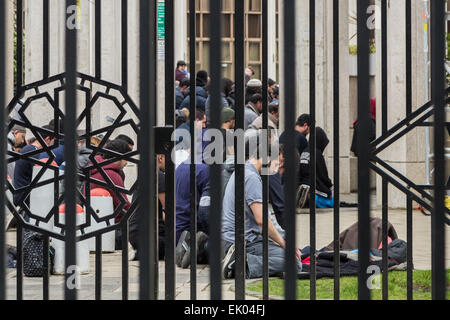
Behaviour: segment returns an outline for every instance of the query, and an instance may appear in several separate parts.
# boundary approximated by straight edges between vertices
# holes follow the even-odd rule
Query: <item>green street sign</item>
[[[165,2],[158,2],[157,5],[157,38],[160,39],[165,39]]]

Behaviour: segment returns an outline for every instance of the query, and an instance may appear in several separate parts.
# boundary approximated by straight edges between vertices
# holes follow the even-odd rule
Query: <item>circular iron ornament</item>
[[[60,185],[64,180],[64,175],[54,163],[55,157],[53,150],[59,147],[64,134],[60,128],[59,122],[64,122],[65,116],[61,107],[64,103],[63,93],[66,89],[65,72],[43,80],[23,86],[7,106],[7,129],[9,133],[15,124],[22,126],[29,130],[41,145],[42,149],[22,154],[11,151],[7,151],[7,164],[23,159],[42,167],[28,186],[16,190],[10,180],[6,182],[8,190],[14,195],[20,195],[17,206],[8,198],[6,205],[21,226],[27,229],[64,241],[65,229],[59,218],[59,208],[64,202],[64,193],[60,194]],[[133,163],[138,164],[140,160],[133,158],[139,155],[139,150],[121,154],[105,149],[105,145],[116,129],[128,126],[139,136],[141,114],[139,109],[124,89],[121,86],[80,73],[77,76],[77,89],[84,97],[85,103],[77,120],[77,129],[84,120],[86,128],[85,133],[78,138],[86,140],[86,147],[92,151],[89,157],[91,164],[78,172],[78,179],[84,185],[94,183],[100,186],[119,199],[120,203],[110,215],[100,217],[90,204],[90,196],[86,196],[78,189],[78,204],[85,209],[85,222],[75,228],[81,232],[76,241],[80,241],[121,228],[123,223],[127,223],[130,217],[136,211],[138,199],[134,197],[128,210],[124,210],[126,194],[132,196],[137,188],[137,181],[129,188],[122,188],[115,185],[104,171],[103,167],[120,160],[126,160]],[[32,190],[51,184],[55,187],[53,207],[45,216],[37,215],[26,203],[30,196]],[[44,100],[46,105],[52,108],[55,127],[53,133],[37,125],[25,114],[33,102],[40,100]],[[106,100],[116,107],[119,112],[118,116],[107,126],[92,130],[91,110],[102,100]],[[41,135],[45,133],[52,133],[55,138],[55,143],[51,146],[47,146]],[[61,232],[46,229],[41,225],[49,222],[53,217],[55,228],[59,228]],[[91,178],[89,172],[96,168],[103,177],[104,181]],[[91,136],[103,135],[102,142],[97,146],[91,145]],[[98,231],[87,231],[91,225],[92,219],[103,225]],[[96,155],[108,154],[111,158],[100,163],[95,160]],[[120,222],[116,224],[110,224],[110,220],[116,218],[119,214],[123,214]],[[124,119],[128,113],[126,107],[134,114],[138,122],[134,121],[132,117]],[[53,172],[53,178],[41,179],[48,170]],[[33,223],[25,221],[23,214],[27,215]],[[38,156],[45,153],[46,157]]]

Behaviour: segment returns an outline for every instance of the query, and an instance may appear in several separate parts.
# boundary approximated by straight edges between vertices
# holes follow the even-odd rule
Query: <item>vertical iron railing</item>
[[[246,258],[245,237],[245,190],[244,186],[245,168],[242,159],[239,159],[239,142],[237,136],[234,141],[235,159],[235,251],[236,260],[235,273],[235,281],[236,293],[235,298],[242,301],[245,297]],[[244,130],[245,87],[244,78],[245,49],[245,32],[241,32],[245,29],[245,1],[234,0],[235,10],[235,99],[235,130]]]
[[[405,0],[405,30],[406,36],[405,51],[406,55],[405,59],[406,67],[406,109],[405,112],[408,117],[412,111],[412,44],[411,11],[411,0]],[[412,198],[407,195],[406,205],[407,211],[406,225],[407,259],[407,300],[413,300],[413,290],[412,255],[413,242],[412,233],[412,220],[413,208]],[[387,289],[386,294],[387,296]]]
[[[358,298],[364,300],[370,300],[370,292],[367,286],[367,273],[369,262],[370,238],[370,192],[369,159],[369,95],[369,30],[366,25],[367,17],[368,0],[359,0],[357,3],[357,31],[358,53],[358,60],[357,64],[358,70],[358,120],[360,123],[360,134],[358,138],[358,237],[358,258],[359,264],[358,287]]]
[[[175,299],[175,231],[175,166],[169,154],[166,154],[165,165],[165,190],[166,194],[165,201],[165,218],[166,228],[165,236],[166,240],[165,245],[165,298],[169,300]],[[165,95],[165,120],[166,126],[171,126],[173,131],[175,127],[175,102],[174,49],[174,0],[166,0],[165,3]],[[173,150],[174,146],[173,141],[169,141],[170,145],[169,150]],[[193,256],[196,258],[195,251],[191,251]],[[191,250],[196,247],[191,245]]]
[[[141,152],[138,170],[139,180],[139,204],[138,208],[141,219],[140,224],[141,229],[139,235],[140,239],[139,252],[140,265],[139,279],[140,283],[139,290],[139,297],[143,300],[157,300],[156,292],[158,287],[157,278],[157,273],[155,261],[157,261],[157,244],[153,241],[157,229],[156,184],[155,141],[154,129],[156,122],[156,21],[156,0],[140,0],[140,37],[140,99],[141,121],[140,135],[138,138],[139,149]]]
[[[388,77],[387,66],[388,62],[387,45],[387,0],[382,0],[381,7],[381,44],[382,42],[381,51],[381,83],[382,101],[381,100],[382,107],[382,134],[387,133],[388,123],[387,121],[388,117],[387,109],[388,111]],[[382,176],[382,296],[383,300],[388,300],[388,247],[388,237],[387,233],[388,225],[388,181]]]
[[[434,117],[434,162],[435,166],[434,181],[434,196],[435,202],[433,208],[431,219],[432,255],[432,299],[444,300],[446,296],[445,249],[445,231],[444,226],[445,208],[444,204],[446,177],[446,167],[444,150],[445,146],[445,83],[446,84],[444,63],[445,59],[445,5],[444,1],[430,1],[431,5],[431,100],[435,108]]]
[[[102,36],[102,4],[101,0],[95,0],[95,9],[94,13],[95,25],[95,78],[99,80],[102,76]],[[96,235],[95,240],[96,245],[95,248],[95,296],[96,300],[102,300],[102,235]],[[90,184],[86,184],[88,185],[88,192],[90,192]],[[88,201],[90,201],[90,196],[88,196]]]
[[[190,71],[191,75],[190,82],[190,134],[191,139],[190,150],[191,157],[190,170],[190,213],[190,224],[191,244],[190,242],[191,254],[190,279],[191,284],[190,288],[191,292],[191,300],[197,300],[197,283],[196,279],[197,263],[196,243],[197,225],[197,189],[196,166],[197,155],[196,152],[196,143],[197,139],[196,134],[196,107],[197,103],[196,94],[196,32],[197,28],[196,23],[196,11],[195,0],[189,0],[189,17],[190,35],[189,33]]]
[[[6,171],[7,164],[5,158],[3,155],[0,164],[0,244],[0,300],[6,300],[6,279],[5,275],[6,271],[6,259],[5,242],[6,238],[5,225],[6,209],[5,211],[6,197],[5,191]],[[2,106],[6,105],[6,81],[7,77],[6,68],[6,32],[2,31],[6,29],[7,25],[6,21],[7,19],[6,4],[3,0],[0,4],[0,82],[0,105]],[[6,153],[6,133],[5,126],[2,124],[0,131],[1,138],[0,139],[0,154],[5,155]],[[0,123],[6,123],[5,118],[6,113],[3,107],[0,113]]]
[[[283,27],[284,43],[284,96],[282,98],[284,109],[284,119],[286,139],[285,151],[285,171],[291,173],[287,175],[284,183],[285,205],[286,218],[286,231],[285,274],[285,299],[290,300],[296,300],[297,269],[295,251],[296,235],[296,210],[294,189],[296,189],[298,172],[295,160],[294,128],[295,124],[296,88],[296,75],[295,68],[296,64],[295,45],[294,47],[296,30],[295,12],[296,4],[296,0],[285,0],[283,8],[283,19],[284,23]]]
[[[65,191],[64,195],[65,205],[65,224],[66,228],[65,241],[65,298],[69,300],[75,300],[77,297],[77,292],[75,287],[67,285],[69,279],[72,275],[69,272],[69,268],[76,265],[76,214],[77,190],[76,186],[77,176],[77,147],[76,130],[77,108],[77,96],[76,92],[77,82],[77,29],[66,27],[65,61],[66,73],[66,110],[64,122],[64,134],[65,140],[64,157],[66,165],[65,168]],[[77,0],[66,0],[66,7],[73,6],[77,6]]]
[[[43,0],[43,79],[47,79],[49,76],[49,68],[50,64],[49,49],[49,0]],[[43,252],[43,264],[44,268],[43,273],[43,300],[49,300],[49,275],[50,271],[49,264],[49,243],[50,239],[48,235],[44,235]],[[54,116],[55,121],[59,119],[55,116],[56,110]],[[56,200],[56,193],[54,198]],[[55,177],[57,174],[55,171]]]
[[[127,92],[128,86],[128,0],[121,0],[121,14],[122,18],[121,25],[121,59],[122,87],[126,93]],[[128,243],[129,239],[128,232],[128,221],[122,223],[121,229],[122,245],[122,300],[128,300],[128,284],[129,276],[128,253]]]
[[[340,97],[339,90],[340,86],[339,61],[339,49],[340,45],[339,36],[339,25],[340,21],[339,16],[339,0],[333,0],[333,98],[334,102],[333,107],[333,140],[334,144],[333,149],[334,154],[333,157],[334,185],[334,207],[333,214],[334,264],[334,299],[339,301],[340,293],[340,259],[339,230],[340,222],[339,218],[340,198],[340,167],[339,163],[340,159],[340,146],[339,142],[340,134],[340,114],[339,109]]]
[[[316,123],[316,79],[315,34],[315,0],[310,0],[309,5],[309,21],[310,25],[309,30],[309,82],[310,116],[311,120],[309,145],[310,159],[309,163],[310,167],[310,195],[309,199],[310,217],[310,276],[310,300],[316,300],[316,260],[315,256],[316,250],[316,203],[315,199],[316,189]]]
[[[23,80],[23,0],[17,0],[16,3],[16,32],[17,36],[16,45],[16,59],[17,63],[16,82],[16,96],[22,96]],[[23,228],[20,223],[17,227],[16,238],[17,255],[16,272],[17,276],[16,283],[16,294],[17,300],[23,300],[23,261],[22,244]]]
[[[138,139],[140,158],[138,169],[138,191],[140,224],[139,247],[139,298],[144,299],[158,299],[158,222],[155,144],[155,132],[157,104],[156,0],[141,0],[139,28],[140,78],[140,116],[141,124]],[[434,199],[431,221],[432,253],[432,299],[445,299],[446,292],[445,273],[445,213],[444,198],[446,189],[445,134],[445,71],[443,67],[445,56],[445,5],[443,1],[431,1],[432,100],[429,106],[434,105],[434,148],[435,166]],[[358,147],[358,245],[359,252],[358,299],[371,299],[367,285],[370,245],[370,188],[369,163],[374,157],[369,141],[369,30],[366,25],[369,0],[359,0],[357,4],[358,67],[358,120],[361,126]],[[284,48],[284,121],[286,133],[285,164],[287,175],[284,182],[286,222],[285,299],[296,299],[297,282],[295,192],[297,181],[297,165],[295,161],[296,69],[295,28],[296,1],[284,0],[283,12]],[[64,295],[66,299],[77,299],[77,289],[66,285],[73,272],[69,267],[76,265],[76,236],[77,170],[77,29],[67,27],[65,47],[66,81],[64,130],[65,186],[64,201],[66,205],[65,250],[66,265]],[[339,246],[340,153],[339,134],[340,130],[339,1],[333,0],[333,128],[334,208],[333,213],[334,263],[334,299],[339,300],[340,283]],[[197,256],[196,252],[197,208],[195,151],[196,89],[196,8],[194,0],[190,0],[190,108],[191,158],[190,174],[191,202],[191,300],[197,299]],[[311,0],[309,11],[310,24],[309,37],[310,114],[312,122],[310,133],[310,175],[311,179],[310,202],[310,240],[311,252],[310,299],[316,299],[316,273],[315,262],[316,240],[315,180],[316,137],[315,126],[316,114],[315,1]],[[237,156],[239,140],[235,137],[235,154],[236,185],[235,189],[236,299],[245,299],[245,218],[244,165]],[[165,299],[175,299],[175,164],[166,156],[166,196]],[[240,31],[245,30],[245,2],[235,0],[235,57],[236,129],[244,128],[244,93],[245,33]],[[175,130],[174,69],[174,0],[165,0],[165,123]],[[382,136],[388,133],[388,93],[387,0],[381,0],[381,48]],[[213,23],[211,27],[211,106],[221,105],[221,23]],[[391,177],[382,175],[382,299],[388,300],[388,185],[399,186]],[[221,164],[211,164],[211,191],[210,234],[221,234],[222,195]],[[410,0],[405,0],[406,117],[412,116],[412,6]],[[262,62],[263,130],[268,128],[268,0],[262,0]],[[413,299],[413,218],[412,201],[421,201],[407,191],[413,185],[407,180],[407,187],[401,191],[407,194],[406,211],[407,255],[407,300]],[[221,237],[211,236],[209,246],[209,260],[211,268],[211,299],[222,299],[221,248]],[[263,174],[263,299],[269,298],[268,237],[268,176]],[[0,196],[0,299],[6,299],[5,220],[5,184],[1,185]],[[24,91],[23,66],[23,1],[17,0],[17,80],[16,95],[21,97]],[[0,1],[0,102],[5,102],[6,56],[6,3]],[[128,0],[122,0],[122,82],[121,86],[126,92],[128,85]],[[43,0],[43,78],[48,79],[50,74],[49,1]],[[95,78],[100,81],[102,74],[101,51],[101,0],[95,0]],[[126,220],[120,227],[122,232],[122,299],[128,299],[128,225]],[[25,227],[33,230],[33,226],[19,223],[17,229],[17,300],[23,299],[23,283],[22,238]],[[96,234],[95,298],[102,299],[102,234]],[[43,299],[49,299],[49,236],[44,234],[44,254]],[[210,0],[211,21],[222,21],[221,1]],[[211,128],[221,128],[221,108],[211,108]],[[0,151],[6,151],[6,131],[3,125]],[[55,111],[55,138],[60,139],[58,116]],[[86,115],[87,141],[90,137],[91,115]],[[0,176],[5,180],[6,162],[1,161]],[[90,207],[90,188],[87,182],[86,206]],[[66,6],[77,6],[77,0],[65,0]],[[4,124],[6,115],[3,109],[0,119]],[[382,145],[385,147],[397,139],[393,139]]]
[[[261,135],[266,140],[261,143],[268,143],[269,133],[267,132],[268,128],[268,23],[267,0],[262,0],[262,96],[263,100],[262,117],[263,130],[265,131],[267,135]],[[262,230],[263,234],[263,299],[268,300],[269,296],[269,253],[268,246],[269,248],[268,229],[268,209],[269,201],[268,197],[269,189],[269,177],[267,171],[262,177],[262,184],[263,188],[262,192],[263,196],[263,226]],[[269,166],[267,153],[263,153],[263,166]]]
[[[221,52],[222,48],[221,33],[221,13],[222,1],[210,0],[210,21],[217,22],[211,24],[210,57],[211,87],[210,85],[210,106],[221,106],[221,79],[222,75],[221,64]],[[215,163],[210,166],[211,205],[209,219],[210,234],[221,234],[222,198],[222,187],[221,183],[222,179],[222,165]],[[210,278],[211,284],[211,300],[221,300],[222,296],[221,254],[221,237],[210,237],[209,244]],[[221,125],[221,108],[210,107],[211,127],[220,131]]]

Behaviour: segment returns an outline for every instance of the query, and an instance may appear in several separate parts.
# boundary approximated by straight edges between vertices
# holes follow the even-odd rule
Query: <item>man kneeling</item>
[[[245,222],[246,266],[246,278],[259,278],[263,276],[263,238],[262,234],[263,214],[263,203],[261,170],[263,165],[262,156],[258,154],[259,147],[252,152],[249,147],[248,141],[245,148],[246,149],[245,180],[245,203],[246,207]],[[235,226],[235,173],[233,173],[227,185],[223,201],[222,224],[222,237],[226,254],[222,264],[223,278],[228,279],[234,277]],[[268,264],[270,276],[275,276],[284,272],[285,253],[286,243],[284,238],[285,232],[281,228],[273,217],[269,215],[268,225],[269,245]],[[301,251],[296,248],[297,266],[297,271],[301,273],[302,267],[301,260]],[[280,154],[280,160],[284,157]]]

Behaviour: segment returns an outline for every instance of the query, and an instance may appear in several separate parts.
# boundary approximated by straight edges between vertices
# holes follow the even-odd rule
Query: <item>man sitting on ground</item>
[[[118,139],[125,141],[128,145],[131,151],[132,150],[133,150],[135,145],[133,140],[128,136],[123,134],[120,135],[115,138]]]
[[[302,153],[308,145],[308,141],[307,141],[306,137],[309,133],[312,122],[309,114],[303,114],[297,119],[295,129],[295,143],[298,150],[298,152],[301,156]],[[286,134],[284,131],[279,138],[279,143],[281,144],[285,144]]]
[[[177,244],[176,253],[176,262],[179,267],[186,268],[190,266],[190,236],[191,214],[191,209],[190,166],[190,159],[177,166],[176,173],[176,240]],[[197,205],[198,209],[197,216],[197,242],[198,250],[197,258],[200,264],[207,260],[205,245],[206,243],[208,231],[208,219],[210,202],[209,187],[209,165],[202,163],[196,165],[197,197]]]
[[[325,160],[323,153],[329,142],[329,140],[324,130],[320,127],[316,127],[316,189],[315,194],[316,206],[319,208],[332,208],[334,205],[334,201],[332,192],[333,184],[329,176]],[[302,208],[308,205],[309,192],[310,188],[310,147],[308,146],[300,157],[300,185],[298,201],[298,206]]]
[[[14,125],[9,133],[8,132],[7,139],[8,142],[7,147],[7,151],[16,152],[18,147],[22,146],[23,143],[25,143],[26,129],[23,127],[18,125]],[[12,179],[14,178],[14,174],[15,162],[10,162],[8,165],[7,170],[8,176]],[[10,155],[6,157],[10,158]]]
[[[252,123],[259,117],[262,111],[262,100],[263,102],[262,96],[258,93],[252,96],[249,101],[245,108],[245,113],[244,111],[245,116],[244,125],[244,130],[247,130]]]
[[[102,167],[103,170],[115,186],[120,188],[124,188],[123,169],[127,164],[127,160],[118,160]],[[121,209],[117,214],[115,218],[115,223],[119,223],[124,213],[128,211],[130,203],[125,193],[118,193],[111,189],[95,183],[90,183],[90,190],[97,188],[102,188],[108,190],[113,199],[114,210],[120,207],[123,199],[124,203]],[[104,148],[107,150],[121,154],[125,154],[131,152],[130,146],[125,141],[117,139],[107,143]],[[93,168],[90,172],[91,178],[99,181],[106,182],[99,169]],[[96,161],[100,166],[101,163],[114,157],[111,153],[106,153],[103,155],[94,156]]]
[[[183,102],[185,98],[185,94],[190,84],[190,80],[186,78],[184,78],[179,84],[176,88],[176,109],[181,109],[181,105]]]
[[[34,163],[26,159],[19,159],[16,163],[14,171],[13,185],[16,190],[31,185]],[[48,147],[52,145],[55,141],[53,129],[54,128],[49,125],[42,127],[47,131],[40,133],[43,140]],[[14,205],[21,206],[22,212],[24,210],[22,202],[22,198],[25,197],[25,201],[24,202],[27,207],[29,207],[29,195],[24,194],[25,191],[21,191],[13,194]],[[32,144],[25,146],[20,152],[22,155],[30,153],[43,148],[39,140],[35,140]],[[36,159],[40,159],[42,154],[47,154],[44,152],[42,152],[29,157]]]
[[[157,157],[158,179],[158,244],[159,260],[164,260],[165,254],[165,154],[158,154]],[[129,221],[129,241],[136,253],[134,257],[134,261],[139,259],[139,225],[141,217],[140,214],[142,211],[138,209],[131,217]],[[132,202],[136,201],[137,191],[133,196],[133,200]],[[150,212],[143,211],[148,214]]]
[[[246,157],[248,160],[245,165],[245,202],[246,206],[245,219],[245,237],[247,261],[246,278],[259,278],[263,276],[263,240],[262,233],[263,215],[262,211],[263,206],[262,181],[260,174],[263,164],[262,154],[261,156],[258,151],[262,148],[253,148],[257,150],[250,150],[250,143],[246,142]],[[226,255],[222,263],[222,274],[225,279],[234,277],[235,225],[235,173],[233,173],[227,185],[223,201],[222,222],[222,239],[224,243]],[[269,275],[273,276],[284,272],[284,264],[286,243],[284,237],[284,232],[279,226],[271,215],[268,223],[269,247]],[[302,271],[301,256],[300,249],[296,249],[297,265],[298,272]],[[284,163],[281,159],[279,163]]]

